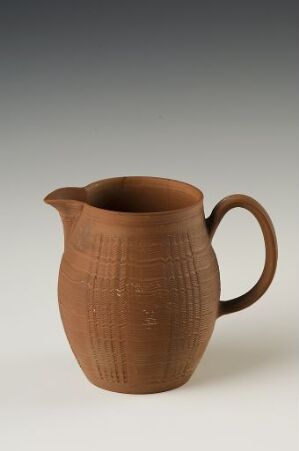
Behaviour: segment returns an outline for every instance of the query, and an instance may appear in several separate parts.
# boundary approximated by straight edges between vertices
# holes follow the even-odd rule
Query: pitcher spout
[[[63,224],[65,245],[67,242],[74,224],[76,220],[80,214],[84,204],[86,201],[86,192],[85,188],[69,187],[64,188],[56,189],[44,198],[45,203],[50,205],[57,209],[60,215]]]

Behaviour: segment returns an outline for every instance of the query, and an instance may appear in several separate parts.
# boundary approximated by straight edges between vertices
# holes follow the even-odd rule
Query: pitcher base
[[[110,384],[103,381],[95,381],[88,378],[89,381],[94,385],[98,387],[109,391],[126,394],[151,394],[158,393],[175,389],[185,384],[190,378],[191,374],[190,373],[187,377],[181,378],[171,382],[165,382],[158,384],[147,385],[143,386],[124,384],[118,384],[116,383]]]

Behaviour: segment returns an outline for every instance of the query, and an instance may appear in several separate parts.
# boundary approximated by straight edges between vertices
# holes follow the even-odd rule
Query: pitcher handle
[[[274,276],[277,264],[278,253],[276,236],[272,222],[269,216],[263,207],[256,201],[256,200],[246,195],[236,194],[223,198],[215,207],[206,222],[211,241],[216,230],[224,215],[231,209],[239,207],[244,208],[252,213],[257,220],[261,228],[263,234],[265,246],[265,264],[261,276],[255,285],[246,293],[234,299],[226,301],[220,301],[219,308],[219,316],[239,311],[253,304],[263,295],[270,285]]]

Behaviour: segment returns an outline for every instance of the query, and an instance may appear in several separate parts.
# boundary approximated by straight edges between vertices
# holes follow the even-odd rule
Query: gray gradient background
[[[2,450],[139,450],[196,448],[211,450],[295,450],[297,441],[298,368],[296,363],[298,298],[296,283],[298,262],[298,205],[297,110],[298,28],[296,3],[291,1],[203,2],[113,2],[19,2],[1,2],[0,15],[1,256],[0,445]],[[205,192],[205,209],[207,216],[216,202],[226,195],[238,192],[251,195],[263,204],[273,219],[279,242],[280,259],[276,279],[263,299],[247,310],[220,319],[204,358],[190,382],[178,390],[157,395],[133,396],[115,394],[96,389],[85,380],[68,347],[59,318],[56,294],[57,273],[63,244],[62,229],[57,212],[42,203],[42,198],[54,188],[70,185],[80,186],[95,180],[117,175],[152,175],[180,179],[200,187]],[[264,255],[262,236],[254,219],[243,210],[235,210],[226,216],[213,239],[221,270],[223,299],[235,296],[250,288],[261,273]]]

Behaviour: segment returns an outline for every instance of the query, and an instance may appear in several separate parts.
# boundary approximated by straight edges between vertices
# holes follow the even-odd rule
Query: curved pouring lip
[[[63,188],[59,188],[51,192],[44,198],[44,202],[51,205],[54,205],[60,202],[75,201],[83,202],[87,202],[86,191],[86,187],[65,187]]]
[[[176,180],[165,178],[146,176],[125,176],[104,179],[93,182],[83,187],[67,187],[54,190],[45,197],[44,201],[61,211],[65,208],[80,206],[80,211],[83,207],[86,213],[95,219],[113,221],[117,220],[133,222],[137,221],[142,223],[152,221],[161,223],[189,218],[202,209],[203,197],[203,193],[199,189],[188,183]],[[140,203],[142,205],[142,196],[155,199],[158,204],[164,196],[164,202],[167,208],[151,209],[143,211],[137,211],[123,210],[115,208],[107,208],[101,204],[97,205],[97,198],[110,190],[116,198],[122,195],[124,199],[130,192],[134,192],[138,194]],[[173,208],[177,198],[182,197],[186,199]],[[166,196],[169,202],[165,201]]]

